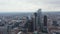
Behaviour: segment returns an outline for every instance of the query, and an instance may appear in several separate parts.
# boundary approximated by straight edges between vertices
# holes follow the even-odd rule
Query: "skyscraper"
[[[35,20],[34,25],[34,30],[37,30],[37,13],[34,13],[35,18],[34,22]]]
[[[44,26],[47,26],[47,17],[48,16],[44,15]]]
[[[42,14],[41,13],[41,9],[38,9],[37,14],[37,19],[36,24],[37,22],[37,28],[41,31],[42,30],[42,26],[40,25],[42,25],[41,21],[42,17],[41,19]]]
[[[42,17],[41,13],[41,9],[38,9],[38,11],[34,13],[34,23],[33,21],[34,25],[33,23],[34,27],[34,31],[41,31],[42,27],[40,26],[42,25],[41,22],[41,15]]]
[[[42,32],[44,33],[48,33],[47,30],[47,17],[48,16],[44,15],[44,22],[43,20],[44,24],[43,22],[43,28]]]

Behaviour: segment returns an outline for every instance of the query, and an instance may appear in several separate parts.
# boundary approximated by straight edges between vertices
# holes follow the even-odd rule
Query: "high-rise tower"
[[[48,16],[44,15],[44,26],[47,26],[47,17]]]
[[[40,25],[42,25],[41,21],[42,17],[41,19],[42,14],[41,13],[41,9],[38,9],[37,14],[37,23],[36,21],[37,25],[37,28],[41,31],[42,30],[42,26]]]
[[[44,15],[44,21],[43,19],[44,24],[43,22],[43,28],[42,32],[44,33],[48,33],[47,28],[47,17],[48,16]]]
[[[34,13],[34,20],[33,20],[34,32],[37,31],[37,32],[41,31],[42,27],[41,24],[42,26],[41,22],[41,18],[42,14],[41,13],[41,9],[38,9],[38,11]]]
[[[37,13],[34,13],[35,18],[34,21],[34,31],[37,30]]]

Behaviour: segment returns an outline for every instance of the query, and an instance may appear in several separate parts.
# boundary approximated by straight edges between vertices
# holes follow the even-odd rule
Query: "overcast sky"
[[[22,11],[34,11],[40,8],[44,11],[60,11],[60,0],[0,0],[0,11],[5,11],[9,12],[10,10],[10,12],[15,11],[19,11],[17,12]]]

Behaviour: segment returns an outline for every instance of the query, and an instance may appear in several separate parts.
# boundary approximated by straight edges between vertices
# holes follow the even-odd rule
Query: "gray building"
[[[34,25],[33,23],[34,27],[34,32],[36,30],[41,31],[42,27],[41,18],[42,14],[41,13],[41,9],[37,9],[39,10],[35,13],[34,14],[35,18],[34,16]]]
[[[0,29],[0,34],[8,34],[7,28],[5,26],[1,26]]]
[[[41,30],[42,29],[42,25],[41,21],[42,17],[41,19],[42,16],[41,9],[38,9],[37,13],[37,17],[36,21],[37,25],[37,29]]]

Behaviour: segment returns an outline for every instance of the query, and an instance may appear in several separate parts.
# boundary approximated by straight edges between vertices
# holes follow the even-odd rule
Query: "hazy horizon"
[[[35,10],[20,10],[14,11],[16,10],[12,11],[13,10],[7,11],[3,11],[5,10],[0,11],[0,13],[4,13],[15,12],[26,12],[24,13],[29,12],[37,12],[38,10],[39,9]],[[60,10],[54,10],[56,11],[52,10],[48,11],[41,10],[41,12],[60,12]]]

